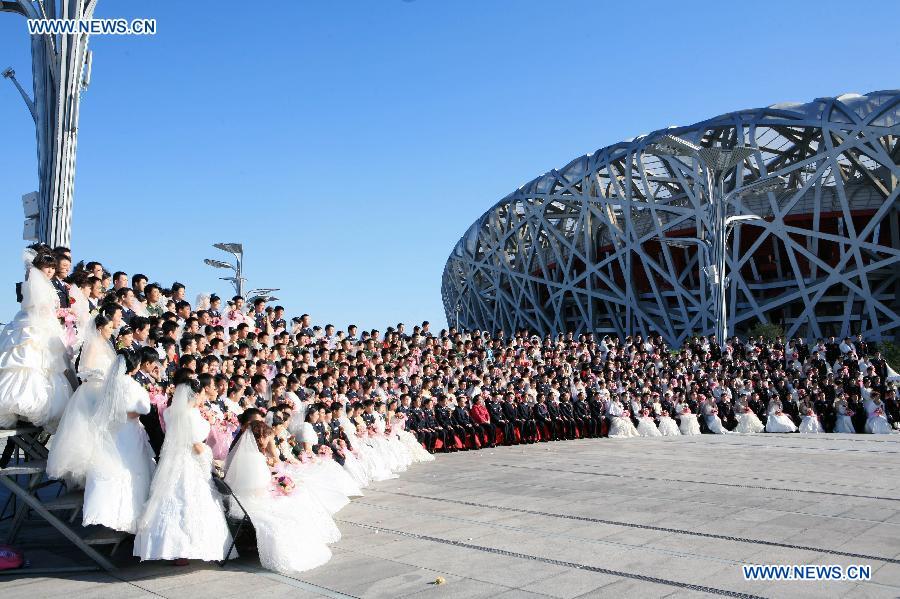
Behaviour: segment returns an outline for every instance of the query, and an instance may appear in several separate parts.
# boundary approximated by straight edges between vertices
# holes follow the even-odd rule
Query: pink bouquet
[[[749,407],[746,407],[743,409],[744,413],[750,414],[751,410]]]
[[[879,417],[884,415],[884,411],[880,408],[878,408],[874,411],[874,415],[879,416]]]
[[[331,457],[333,453],[330,447],[329,447],[325,445],[321,445],[318,450],[318,455],[322,457]]]
[[[814,411],[811,409],[807,409],[806,414],[806,415],[811,417],[815,416]]]
[[[853,410],[847,409],[846,411],[846,415],[851,417],[855,415],[855,413]]]
[[[295,483],[288,475],[279,475],[275,477],[275,488],[278,493],[286,496],[291,494],[295,488]]]
[[[631,414],[631,412],[627,410],[624,410],[622,416],[624,418],[630,418]]]
[[[72,347],[75,345],[77,337],[76,329],[77,317],[73,310],[66,308],[57,309],[56,315],[60,322],[65,328],[64,344],[68,347]]]
[[[682,414],[689,415],[687,414],[691,414],[690,409],[689,407],[685,406],[682,410]]]

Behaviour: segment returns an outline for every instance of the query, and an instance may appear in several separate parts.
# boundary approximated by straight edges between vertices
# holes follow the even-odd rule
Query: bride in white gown
[[[799,428],[799,432],[804,433],[825,433],[824,429],[822,426],[818,416],[815,412],[812,403],[808,401],[802,401],[800,408],[803,415]]]
[[[780,433],[797,432],[797,427],[788,415],[783,413],[782,402],[777,397],[770,400],[767,412],[766,432],[773,433]]]
[[[682,435],[689,436],[700,435],[701,433],[697,416],[690,411],[690,407],[686,403],[681,405],[681,412],[679,415],[679,429]]]
[[[131,533],[136,532],[139,518],[149,495],[151,480],[155,468],[154,453],[138,416],[150,412],[150,400],[147,390],[131,376],[140,368],[139,359],[135,353],[125,350],[116,360],[107,378],[103,396],[98,403],[91,423],[96,440],[93,456],[87,469],[83,513],[83,525],[99,524],[113,529]]]
[[[37,254],[32,250],[26,250],[23,255],[27,279],[23,282],[21,309],[0,334],[0,428],[14,427],[19,417],[53,432],[73,389],[66,377],[66,350],[63,340],[63,329],[57,317],[59,298],[50,281],[55,271],[55,259],[47,253]]]
[[[110,340],[114,325],[101,314],[95,318],[85,335],[85,340],[78,363],[78,376],[82,382],[69,401],[55,435],[51,438],[46,470],[49,477],[66,480],[70,486],[83,487],[86,473],[95,449],[91,420],[98,402],[103,395],[105,378],[113,365],[116,355]]]
[[[889,434],[894,431],[887,419],[885,408],[878,392],[872,392],[872,399],[866,407],[868,416],[865,427],[866,432],[872,434]]]
[[[321,566],[330,560],[331,552],[327,545],[340,539],[340,533],[329,514],[302,482],[295,482],[289,477],[278,475],[274,479],[269,463],[259,447],[269,447],[275,433],[263,422],[255,422],[243,433],[229,456],[225,479],[249,515],[256,533],[256,540],[261,564],[266,568],[287,575],[299,573]],[[232,513],[238,517],[242,516],[237,505],[231,505]]]
[[[746,397],[740,396],[735,403],[734,411],[737,424],[734,432],[746,434],[752,434],[764,432],[765,427],[754,412],[749,407]]]
[[[681,434],[678,426],[673,418],[671,418],[667,410],[662,410],[658,427],[659,432],[663,436],[680,436]]]
[[[836,417],[834,431],[836,433],[840,433],[855,434],[856,432],[852,417],[855,413],[850,409],[846,400],[841,398],[837,398],[834,403]]]
[[[220,496],[214,491],[211,477],[212,451],[203,441],[209,436],[210,426],[197,409],[198,400],[203,401],[198,381],[192,381],[178,385],[170,407],[165,412],[166,434],[155,476],[151,485],[150,496],[140,521],[134,543],[134,555],[143,560],[170,559],[198,559],[208,561],[218,561],[224,559],[232,540],[223,512]],[[238,557],[236,551],[232,551],[228,558]]]
[[[609,438],[621,438],[638,437],[640,435],[634,426],[630,418],[630,412],[624,409],[622,403],[617,398],[609,402],[608,413],[610,419]]]
[[[638,419],[638,423],[637,430],[640,435],[646,437],[656,437],[661,436],[661,432],[657,427],[653,419],[650,415],[650,410],[647,408],[643,408]]]

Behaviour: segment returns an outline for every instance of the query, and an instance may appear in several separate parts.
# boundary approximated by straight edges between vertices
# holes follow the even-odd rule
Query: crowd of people
[[[99,261],[73,264],[70,250],[36,245],[25,251],[26,278],[18,289],[22,309],[0,335],[0,426],[11,427],[23,421],[50,431],[48,475],[84,492],[83,521],[135,534],[134,554],[142,559],[221,560],[236,555],[225,515],[241,516],[240,507],[217,494],[213,476],[229,485],[252,521],[262,564],[281,573],[301,572],[330,559],[329,545],[341,537],[332,517],[371,482],[392,479],[415,463],[433,460],[434,454],[578,438],[660,436],[739,433],[893,433],[900,418],[896,374],[875,345],[860,338],[802,341],[694,338],[674,352],[659,338],[559,334],[551,336],[447,330],[432,332],[427,321],[409,330],[401,323],[384,331],[314,326],[307,314],[286,321],[284,309],[257,298],[246,307],[244,298],[200,294],[192,305],[181,283],[163,287],[142,274],[110,273]],[[0,463],[10,459],[10,444]]]

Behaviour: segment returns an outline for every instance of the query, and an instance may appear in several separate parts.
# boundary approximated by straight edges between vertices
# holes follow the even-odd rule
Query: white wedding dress
[[[294,489],[287,495],[278,492],[273,486],[273,475],[251,432],[245,430],[229,457],[225,479],[249,516],[256,533],[256,540],[261,564],[267,569],[287,575],[303,572],[328,563],[332,554],[327,544],[338,541],[341,535],[330,515],[302,482],[294,481]],[[243,516],[238,505],[232,504],[229,510],[238,518]]]
[[[624,409],[619,401],[613,401],[609,407],[609,414],[611,418],[610,426],[608,436],[610,438],[628,438],[641,436],[634,426],[630,418],[624,416]]]
[[[377,451],[371,444],[367,443],[367,438],[362,438],[358,436],[355,425],[347,416],[341,416],[340,421],[342,429],[350,441],[351,445],[358,454],[359,460],[363,467],[370,482],[374,482],[397,478],[397,475],[393,474],[387,464],[380,457]]]
[[[194,394],[187,383],[178,386],[171,405],[165,412],[166,434],[157,469],[151,487],[150,497],[140,520],[134,543],[134,555],[142,560],[171,559],[183,558],[216,561],[224,559],[232,540],[224,515],[220,497],[213,487],[211,477],[212,451],[205,443],[201,454],[194,453],[193,444],[205,442],[211,427],[193,404]],[[233,550],[229,558],[237,557],[237,552]]]
[[[43,426],[52,432],[61,416],[72,393],[72,388],[65,374],[67,367],[66,347],[63,342],[63,329],[57,318],[59,299],[54,288],[43,272],[31,266],[35,253],[28,249],[23,256],[28,275],[22,286],[22,306],[12,321],[5,326],[0,334],[0,428],[11,428],[21,418],[37,426]]]
[[[661,415],[658,427],[659,432],[663,436],[680,436],[681,432],[678,426],[670,416],[666,415]]]
[[[717,409],[714,404],[708,404],[704,409],[704,416],[708,429],[713,434],[727,434],[731,432],[725,428],[717,412]]]
[[[765,427],[756,414],[751,410],[749,410],[748,406],[741,401],[735,407],[735,416],[737,423],[734,432],[746,434],[754,434],[763,432]]]
[[[875,404],[873,403],[866,422],[865,427],[866,432],[872,434],[889,434],[893,432],[890,423],[888,422],[883,404]],[[883,412],[880,415],[876,413],[877,408]]]
[[[655,437],[662,436],[654,421],[650,416],[639,416],[637,430],[641,437]]]
[[[424,448],[414,435],[405,429],[406,422],[406,418],[395,418],[392,425],[392,429],[396,434],[398,438],[404,445],[409,453],[413,463],[417,463],[434,461],[435,457],[426,450]]]
[[[809,406],[804,406],[803,411],[804,415],[803,415],[799,429],[799,433],[808,433],[819,434],[825,432],[818,417]],[[812,414],[806,413],[808,412],[812,412]]]
[[[92,321],[86,334],[78,366],[78,376],[82,382],[71,397],[59,423],[57,430],[50,440],[46,472],[49,477],[66,481],[70,487],[84,487],[86,473],[95,450],[95,437],[91,420],[98,402],[102,398],[107,375],[112,370],[116,357],[112,344],[99,334]]]
[[[846,402],[842,400],[835,401],[836,418],[834,432],[839,433],[855,434],[856,430],[852,418],[848,413],[848,407]]]
[[[767,413],[766,432],[773,433],[791,433],[797,431],[797,427],[790,418],[785,413],[778,414],[782,409],[781,401],[776,399],[770,402]]]
[[[154,453],[146,433],[138,417],[128,417],[129,413],[148,414],[151,406],[148,393],[142,385],[125,372],[124,358],[118,357],[115,371],[105,385],[104,395],[91,421],[97,441],[93,457],[87,469],[83,513],[83,525],[99,524],[120,531],[135,533],[144,506],[149,496],[152,477],[155,468]]]
[[[689,436],[700,435],[701,433],[696,415],[690,412],[685,413],[683,410],[679,416],[680,420],[679,424],[679,428],[682,435]]]

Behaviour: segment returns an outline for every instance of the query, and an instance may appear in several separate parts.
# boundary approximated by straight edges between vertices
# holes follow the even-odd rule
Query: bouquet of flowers
[[[291,494],[295,488],[295,483],[289,476],[283,474],[275,476],[275,488],[278,493],[286,496]]]
[[[874,415],[880,417],[884,415],[884,412],[882,408],[878,408],[874,411]]]
[[[77,336],[76,329],[77,317],[74,311],[71,307],[66,308],[58,308],[56,314],[59,321],[65,328],[65,332],[64,341],[67,347],[72,347],[76,344]],[[70,306],[74,303],[74,299],[70,298]]]
[[[751,413],[751,408],[750,410],[749,406],[748,406],[743,408],[744,413],[748,414]]]
[[[319,449],[318,450],[318,455],[322,457],[331,457],[333,453],[331,449],[331,448],[326,445],[320,445]]]
[[[216,425],[218,419],[215,413],[211,410],[210,410],[208,404],[204,404],[197,407],[202,417],[211,425]]]
[[[814,411],[810,408],[809,407],[806,411],[806,415],[810,417],[814,417],[815,416]]]
[[[852,417],[856,414],[855,413],[853,410],[849,409],[846,410],[846,415],[850,417]]]
[[[783,411],[781,410],[777,410],[775,413],[776,416],[783,416]]]
[[[225,411],[223,415],[219,421],[219,425],[226,431],[234,431],[239,427],[239,423],[238,419],[233,412],[229,411]]]
[[[647,417],[648,417],[650,412],[649,409],[645,408],[641,411],[642,416]]]
[[[688,406],[684,406],[682,410],[682,414],[688,415],[691,414],[690,408]]]
[[[664,417],[669,417],[669,413],[668,410],[662,410],[661,415]]]
[[[625,418],[630,418],[631,414],[632,413],[628,410],[624,410],[622,414],[622,417]]]

